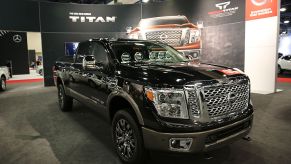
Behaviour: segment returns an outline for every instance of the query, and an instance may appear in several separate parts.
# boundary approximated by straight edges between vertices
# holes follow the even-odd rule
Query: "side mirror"
[[[86,70],[92,71],[99,70],[103,69],[103,64],[101,63],[96,62],[95,58],[93,57],[95,56],[91,56],[92,55],[88,56],[85,56],[83,59],[83,61],[82,66],[83,64],[83,69]]]

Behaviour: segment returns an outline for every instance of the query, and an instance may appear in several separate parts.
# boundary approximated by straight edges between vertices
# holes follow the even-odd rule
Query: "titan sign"
[[[82,22],[80,23],[88,22],[90,23],[99,22],[103,23],[108,22],[115,22],[115,21],[117,17],[115,16],[104,16],[106,17],[98,16],[92,16],[92,14],[90,13],[84,13],[70,12],[69,15],[70,15],[69,18],[73,22]]]

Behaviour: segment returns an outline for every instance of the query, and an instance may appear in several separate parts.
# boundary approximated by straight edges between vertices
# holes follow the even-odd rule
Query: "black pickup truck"
[[[253,108],[250,98],[250,80],[241,70],[201,63],[189,59],[170,46],[160,42],[122,39],[112,40],[102,39],[92,39],[80,43],[73,62],[56,62],[54,75],[55,83],[58,89],[59,106],[62,111],[68,111],[72,110],[73,99],[77,100],[90,107],[105,111],[112,123],[112,137],[117,154],[124,163],[139,163],[145,160],[148,150],[158,150],[172,152],[192,153],[209,151],[231,143],[246,136],[251,131],[253,115]]]

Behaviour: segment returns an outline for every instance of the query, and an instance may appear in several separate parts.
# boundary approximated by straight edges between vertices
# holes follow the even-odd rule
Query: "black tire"
[[[5,91],[6,89],[6,79],[3,75],[0,80],[0,91]]]
[[[283,71],[280,65],[278,65],[278,74],[282,74],[283,72]]]
[[[140,164],[145,162],[148,156],[148,151],[144,148],[142,135],[141,130],[138,126],[138,124],[135,120],[130,113],[125,110],[118,110],[114,116],[112,123],[112,136],[115,149],[120,159],[123,163],[130,164]]]
[[[64,88],[62,84],[59,84],[58,87],[58,95],[59,107],[61,111],[66,112],[70,111],[72,110],[73,102],[73,98],[70,97],[65,94],[65,92]]]

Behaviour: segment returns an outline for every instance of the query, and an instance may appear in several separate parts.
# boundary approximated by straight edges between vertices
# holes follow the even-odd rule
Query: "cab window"
[[[102,63],[100,64],[106,65],[108,62],[108,55],[106,50],[104,46],[100,43],[96,42],[92,42],[91,47],[90,54],[94,56],[97,63]]]

